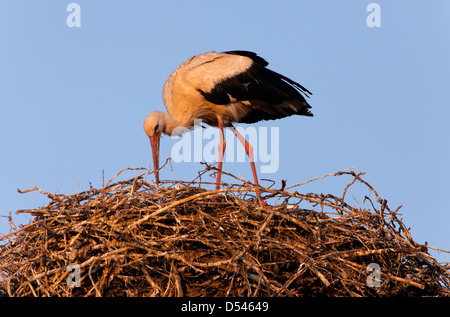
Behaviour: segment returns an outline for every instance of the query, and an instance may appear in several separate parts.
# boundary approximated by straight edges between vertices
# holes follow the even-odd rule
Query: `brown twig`
[[[316,296],[450,296],[450,273],[425,251],[434,248],[416,243],[398,215],[398,209],[392,209],[362,177],[364,173],[356,173],[350,169],[326,175],[290,187],[280,186],[280,190],[255,186],[229,174],[238,183],[223,183],[221,190],[206,190],[201,188],[215,183],[201,181],[203,175],[216,169],[208,165],[193,182],[165,181],[163,188],[146,182],[143,172],[121,181],[117,180],[120,175],[148,169],[142,168],[128,168],[121,171],[99,189],[92,188],[72,195],[52,194],[37,188],[19,192],[38,191],[50,198],[50,202],[42,208],[18,211],[36,216],[30,223],[5,235],[0,238],[4,244],[0,246],[0,296]],[[349,178],[342,195],[290,192],[294,188],[330,176]],[[379,264],[380,285],[376,287],[367,284],[369,264]],[[257,192],[282,201],[279,205],[262,207],[256,201]],[[81,286],[71,288],[67,282],[67,278],[77,278]],[[70,263],[78,263],[79,275],[67,270]],[[376,202],[365,196],[368,188],[376,198]],[[354,197],[348,198],[347,191],[351,186]]]

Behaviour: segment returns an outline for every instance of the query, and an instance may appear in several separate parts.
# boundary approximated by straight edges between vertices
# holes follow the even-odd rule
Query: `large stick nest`
[[[387,204],[362,177],[351,170],[325,176],[349,177],[350,181],[340,197],[329,194],[299,193],[283,189],[258,188],[262,195],[270,198],[269,203],[275,206],[261,206],[255,196],[256,187],[244,182],[239,185],[225,184],[220,191],[211,191],[201,188],[202,182],[196,181],[189,183],[173,182],[157,187],[147,182],[145,173],[125,181],[116,181],[118,175],[100,189],[95,189],[71,195],[51,194],[34,187],[52,200],[44,207],[31,210],[19,210],[36,216],[30,223],[0,238],[4,243],[0,248],[0,295],[7,296],[450,296],[450,273],[427,253],[427,247],[414,242],[396,210],[391,210]],[[359,203],[354,197],[347,198],[347,191],[357,184],[365,187],[372,198],[362,196]]]

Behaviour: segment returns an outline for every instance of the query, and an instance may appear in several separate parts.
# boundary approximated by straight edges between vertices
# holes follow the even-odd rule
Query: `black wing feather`
[[[265,59],[257,55],[256,53],[248,51],[239,50],[235,50],[233,51],[229,51],[223,52],[223,53],[235,55],[245,56],[250,58],[256,63],[264,67],[268,66],[269,64]]]
[[[265,67],[269,64],[262,58],[252,52],[244,51],[232,51],[224,53],[246,56],[252,59],[255,62],[245,71],[230,78],[224,80],[216,84],[214,88],[209,92],[199,91],[207,101],[221,105],[229,105],[232,101],[230,96],[236,100],[233,102],[245,101],[249,101],[250,105],[248,110],[244,116],[239,119],[239,122],[246,123],[251,123],[263,120],[270,120],[277,119],[292,115],[296,115],[313,116],[309,110],[311,107],[306,101],[302,93],[307,97],[312,93],[299,84],[288,78]]]

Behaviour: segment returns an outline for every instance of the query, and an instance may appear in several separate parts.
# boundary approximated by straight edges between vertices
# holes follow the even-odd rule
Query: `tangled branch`
[[[30,223],[0,238],[4,243],[0,248],[0,295],[7,296],[318,296],[450,296],[450,273],[427,253],[427,247],[416,243],[398,216],[398,210],[393,210],[363,178],[363,174],[348,170],[320,177],[347,177],[351,179],[341,195],[291,192],[294,188],[301,189],[304,183],[278,189],[256,187],[231,175],[239,184],[224,184],[221,190],[205,190],[206,182],[201,181],[202,175],[215,169],[207,165],[195,180],[188,182],[166,182],[164,187],[157,187],[146,181],[148,169],[124,169],[100,189],[94,189],[71,195],[51,194],[36,188],[24,192],[36,190],[49,197],[50,201],[45,207],[18,211],[36,216]],[[347,192],[351,186],[365,186],[375,197],[374,201],[366,195],[356,207],[347,200]],[[67,281],[75,275],[68,267],[74,262],[79,269],[78,286],[73,286]],[[261,206],[256,202],[256,190],[266,196],[275,205]],[[115,181],[120,174],[129,170],[143,172],[129,180]],[[372,279],[371,263],[380,267],[379,279]]]

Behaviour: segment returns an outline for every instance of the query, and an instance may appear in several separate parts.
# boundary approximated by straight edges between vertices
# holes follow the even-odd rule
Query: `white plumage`
[[[263,120],[271,120],[293,115],[311,116],[310,108],[303,95],[311,94],[307,89],[290,79],[267,68],[268,63],[255,53],[246,51],[230,51],[221,53],[209,52],[191,57],[177,68],[168,78],[163,88],[163,98],[168,114],[158,111],[153,112],[148,115],[144,123],[144,130],[149,137],[152,145],[156,181],[159,182],[158,172],[159,162],[159,139],[162,133],[171,135],[176,127],[193,128],[195,118],[209,125],[219,127],[221,134],[221,142],[219,146],[219,170],[221,170],[225,141],[223,137],[223,126],[233,128],[232,122],[252,123]],[[251,147],[234,128],[233,131],[245,146],[250,157]],[[251,164],[256,184],[258,184],[254,164],[251,159]],[[217,189],[220,185],[220,171],[217,178]]]

